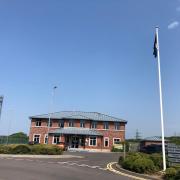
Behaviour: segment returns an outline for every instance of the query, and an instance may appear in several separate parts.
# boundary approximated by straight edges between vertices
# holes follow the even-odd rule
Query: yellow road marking
[[[131,175],[124,173],[123,173],[112,168],[112,165],[115,164],[116,164],[116,162],[112,162],[108,164],[107,165],[107,169],[110,171],[120,175],[128,177],[133,179],[142,180],[149,180],[147,179],[143,178],[132,175]]]

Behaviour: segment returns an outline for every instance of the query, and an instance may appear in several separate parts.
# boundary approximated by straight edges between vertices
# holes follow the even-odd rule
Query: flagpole
[[[57,86],[54,86],[52,92],[51,102],[51,106],[50,109],[51,107],[49,114],[48,120],[47,133],[47,144],[49,144],[49,134],[51,119],[51,115],[53,114],[52,110],[53,112],[53,104],[55,92],[55,89],[57,89]]]
[[[160,110],[161,120],[161,124],[162,140],[162,146],[163,162],[163,171],[167,170],[166,169],[166,162],[165,151],[165,147],[164,132],[164,122],[163,111],[163,107],[162,92],[161,77],[160,59],[159,46],[158,32],[159,28],[157,27],[156,27],[156,31],[157,43],[157,53],[158,65],[158,69],[159,83],[159,87],[160,103]]]

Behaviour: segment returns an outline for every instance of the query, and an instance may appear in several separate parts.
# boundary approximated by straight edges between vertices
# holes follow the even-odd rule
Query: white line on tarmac
[[[32,162],[34,160],[30,159],[24,159],[27,161],[31,161]]]
[[[56,162],[59,164],[67,164],[69,162],[64,161],[66,162]]]

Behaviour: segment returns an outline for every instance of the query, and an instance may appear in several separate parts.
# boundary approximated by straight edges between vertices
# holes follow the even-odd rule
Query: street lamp
[[[47,136],[47,145],[49,142],[49,131],[50,127],[51,119],[52,112],[51,112],[53,108],[53,104],[54,100],[55,91],[57,88],[57,86],[54,86],[52,92],[51,106],[50,109],[48,121],[48,125]]]

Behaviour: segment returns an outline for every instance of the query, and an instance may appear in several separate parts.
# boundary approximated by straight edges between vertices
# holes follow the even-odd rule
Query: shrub
[[[15,146],[13,149],[12,147],[11,153],[14,154],[30,154],[31,152],[31,150],[29,146],[25,145],[19,145]]]
[[[127,155],[125,160],[122,160],[121,158],[121,163],[119,159],[119,164],[121,164],[123,168],[139,173],[148,173],[155,172],[156,169],[153,161],[151,160],[149,155],[142,153],[129,153],[129,155]]]
[[[171,178],[172,180],[176,178],[175,177],[177,174],[177,172],[175,168],[169,167],[171,168],[167,168],[166,170],[164,178],[165,176],[165,180],[166,179],[170,180]]]
[[[147,173],[154,172],[155,168],[153,161],[150,159],[146,159],[141,157],[141,158],[136,159],[133,164],[133,168],[132,170],[136,171],[134,172],[143,173]]]
[[[180,171],[177,171],[175,178],[173,179],[178,180],[180,179]]]
[[[158,171],[162,169],[163,167],[163,162],[162,155],[157,153],[153,154],[152,154],[149,156],[150,158],[153,162],[157,170]]]
[[[52,145],[42,145],[38,144],[40,145],[35,145],[31,146],[32,150],[32,154],[41,154],[54,155],[58,155],[62,154],[62,148],[61,150],[58,146]]]
[[[61,155],[63,151],[58,146],[52,145],[42,145],[38,144],[40,145],[0,145],[0,154],[35,154],[39,155],[37,154],[52,155]]]
[[[12,150],[14,146],[10,145],[1,145],[0,148],[0,154],[11,154]]]

